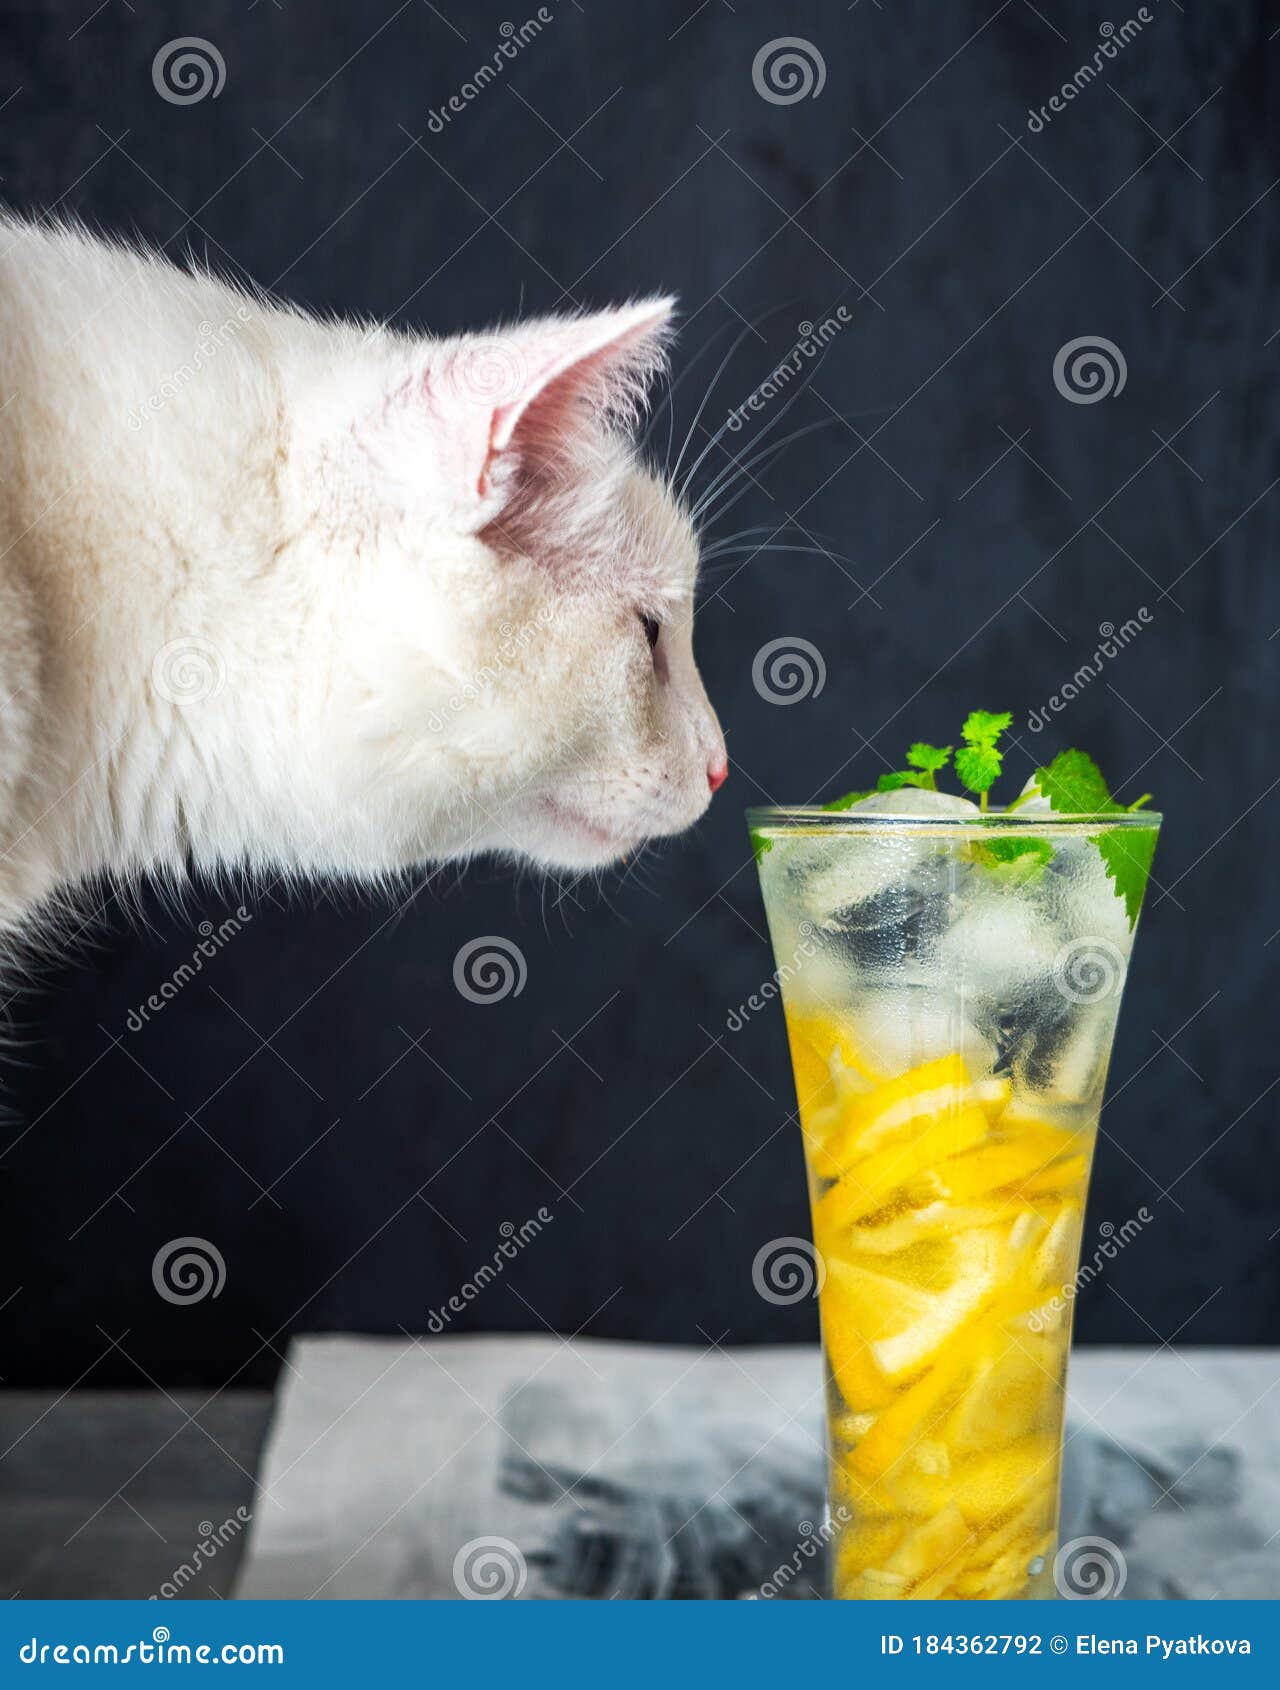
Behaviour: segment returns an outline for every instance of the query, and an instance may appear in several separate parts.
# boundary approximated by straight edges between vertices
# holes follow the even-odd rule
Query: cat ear
[[[450,419],[458,427],[454,438],[469,460],[471,484],[484,496],[505,453],[550,457],[563,449],[567,438],[593,419],[612,416],[630,422],[640,414],[649,381],[662,364],[675,300],[658,298],[584,316],[543,318],[493,336],[466,337],[449,360],[445,381]]]

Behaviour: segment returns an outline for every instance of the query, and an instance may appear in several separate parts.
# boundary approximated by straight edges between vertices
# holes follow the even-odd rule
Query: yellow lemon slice
[[[964,1101],[968,1083],[967,1070],[961,1056],[953,1054],[921,1065],[850,1101],[839,1130],[824,1145],[825,1156],[813,1165],[821,1177],[836,1178],[858,1160],[926,1118],[954,1110]]]
[[[925,1287],[857,1263],[835,1260],[827,1261],[827,1279],[822,1295],[824,1303],[835,1301],[843,1320],[866,1341],[876,1366],[891,1382],[900,1383],[935,1360],[950,1337],[989,1299],[995,1286],[998,1263],[996,1242],[988,1233],[977,1231],[958,1235],[941,1246]]]
[[[1040,1431],[1047,1432],[1060,1402],[1061,1365],[1057,1346],[1040,1338],[1026,1336],[1008,1340],[999,1337],[985,1344],[975,1359],[972,1374],[942,1434],[955,1456],[971,1455]]]
[[[981,1534],[975,1547],[968,1558],[969,1565],[975,1568],[989,1567],[1022,1538],[1036,1538],[1043,1535],[1052,1525],[1052,1506],[1046,1514],[1046,1507],[1056,1501],[1056,1495],[1048,1497],[1037,1497],[1027,1506],[1015,1512],[1001,1525]]]
[[[1060,1291],[1071,1278],[1079,1248],[1082,1219],[1081,1205],[1073,1200],[1068,1200],[1061,1205],[1046,1232],[1036,1252],[1035,1271],[1038,1284],[1051,1291]]]
[[[954,1402],[956,1391],[972,1361],[972,1349],[963,1339],[953,1338],[942,1356],[888,1405],[858,1441],[849,1458],[849,1467],[868,1482],[911,1470],[909,1459],[922,1441],[929,1441],[934,1428],[950,1402]],[[933,1477],[945,1476],[935,1472],[931,1475],[917,1463],[914,1470]]]
[[[940,1510],[938,1514],[910,1532],[882,1565],[882,1571],[902,1575],[910,1585],[945,1571],[944,1585],[953,1577],[952,1564],[971,1538],[970,1529],[961,1511],[952,1503]]]
[[[986,1566],[965,1571],[954,1582],[955,1595],[965,1598],[986,1600],[1015,1598],[1021,1594],[1032,1576],[1030,1569],[1037,1558],[1046,1557],[1053,1544],[1053,1532],[1021,1533],[998,1558]]]
[[[875,1085],[883,1076],[868,1064],[856,1045],[849,1029],[833,1014],[820,1010],[804,1012],[787,1012],[786,1019],[798,1100],[803,1111],[831,1100],[834,1085],[832,1071],[834,1066],[841,1066],[868,1085]]]
[[[870,1222],[854,1226],[848,1235],[846,1248],[850,1254],[891,1255],[938,1238],[974,1228],[999,1225],[1003,1217],[1002,1205],[994,1203],[983,1205],[957,1205],[941,1201],[935,1201],[879,1223]]]
[[[870,1429],[876,1418],[875,1412],[863,1411],[838,1414],[831,1419],[831,1430],[833,1439],[837,1444],[849,1446],[856,1444]]]
[[[815,1015],[799,1016],[788,1012],[786,1020],[797,1097],[802,1115],[807,1117],[830,1100],[833,1089],[829,1059],[839,1045],[839,1030],[833,1021]]]
[[[901,1598],[906,1594],[907,1580],[901,1575],[893,1574],[869,1568],[858,1574],[847,1594],[854,1599],[879,1600]]]
[[[1054,1189],[1053,1185],[1038,1184],[1073,1142],[1065,1135],[1050,1131],[1043,1134],[1021,1134],[1012,1139],[996,1139],[965,1155],[959,1155],[937,1170],[955,1200],[964,1201],[981,1198],[1001,1189],[1016,1189],[1023,1192]],[[1072,1174],[1071,1183],[1080,1176]]]
[[[1035,1195],[1082,1189],[1087,1176],[1089,1160],[1086,1154],[1070,1156],[1043,1169],[1025,1181],[1019,1188],[1020,1194]]]
[[[908,1532],[909,1524],[905,1519],[863,1520],[845,1530],[840,1536],[836,1551],[833,1581],[837,1595],[844,1596],[857,1576],[868,1568],[882,1565]]]
[[[986,1114],[976,1105],[964,1104],[954,1111],[920,1120],[917,1131],[887,1145],[847,1168],[840,1179],[814,1205],[815,1225],[825,1230],[828,1237],[838,1237],[845,1226],[865,1218],[888,1203],[896,1191],[952,1157],[983,1142],[989,1130]]]
[[[1041,1433],[1016,1440],[1005,1447],[958,1464],[946,1482],[955,1501],[971,1525],[983,1525],[1010,1509],[1027,1504],[1034,1497],[1050,1497],[1056,1489],[1059,1449],[1058,1439]]]
[[[838,1278],[838,1263],[828,1265],[827,1277],[820,1296],[820,1311],[824,1351],[829,1369],[842,1398],[854,1414],[882,1408],[893,1398],[893,1387],[876,1361],[872,1348],[860,1325],[856,1311],[850,1307]]]

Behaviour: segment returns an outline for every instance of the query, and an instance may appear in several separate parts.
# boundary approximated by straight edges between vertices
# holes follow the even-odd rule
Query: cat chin
[[[632,833],[617,833],[578,808],[558,799],[547,797],[536,802],[524,829],[524,846],[529,856],[546,868],[577,871],[606,867],[614,863],[639,844],[642,836]]]

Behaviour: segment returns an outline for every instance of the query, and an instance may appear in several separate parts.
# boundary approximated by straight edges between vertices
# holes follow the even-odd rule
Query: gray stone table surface
[[[228,1597],[247,1536],[245,1522],[254,1502],[255,1478],[273,1401],[268,1391],[226,1391],[208,1402],[208,1392],[0,1391],[0,1594],[30,1598],[147,1598],[169,1585],[186,1598]]]
[[[516,1548],[521,1596],[730,1596],[748,1594],[794,1563],[779,1595],[814,1595],[822,1582],[817,1560],[798,1552],[821,1517],[821,1396],[816,1353],[805,1348],[699,1351],[537,1337],[412,1340],[330,1337],[295,1343],[274,1402],[268,1393],[0,1392],[0,1592],[29,1597],[454,1596],[473,1543],[494,1537]],[[1073,1359],[1062,1538],[1101,1537],[1111,1548],[1104,1578],[1123,1567],[1123,1596],[1280,1596],[1280,1359],[1275,1351],[1079,1351]]]

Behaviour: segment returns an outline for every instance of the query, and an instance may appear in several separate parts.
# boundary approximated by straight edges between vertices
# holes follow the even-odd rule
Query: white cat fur
[[[437,340],[311,316],[78,229],[4,219],[0,232],[0,927],[18,925],[39,903],[96,875],[181,874],[186,866],[374,877],[412,865],[496,851],[558,870],[594,867],[696,820],[725,769],[723,739],[695,668],[691,640],[696,539],[668,488],[637,463],[627,430],[662,353],[672,302],[654,299],[590,316],[547,318],[478,335]],[[652,653],[641,615],[662,624]]]

